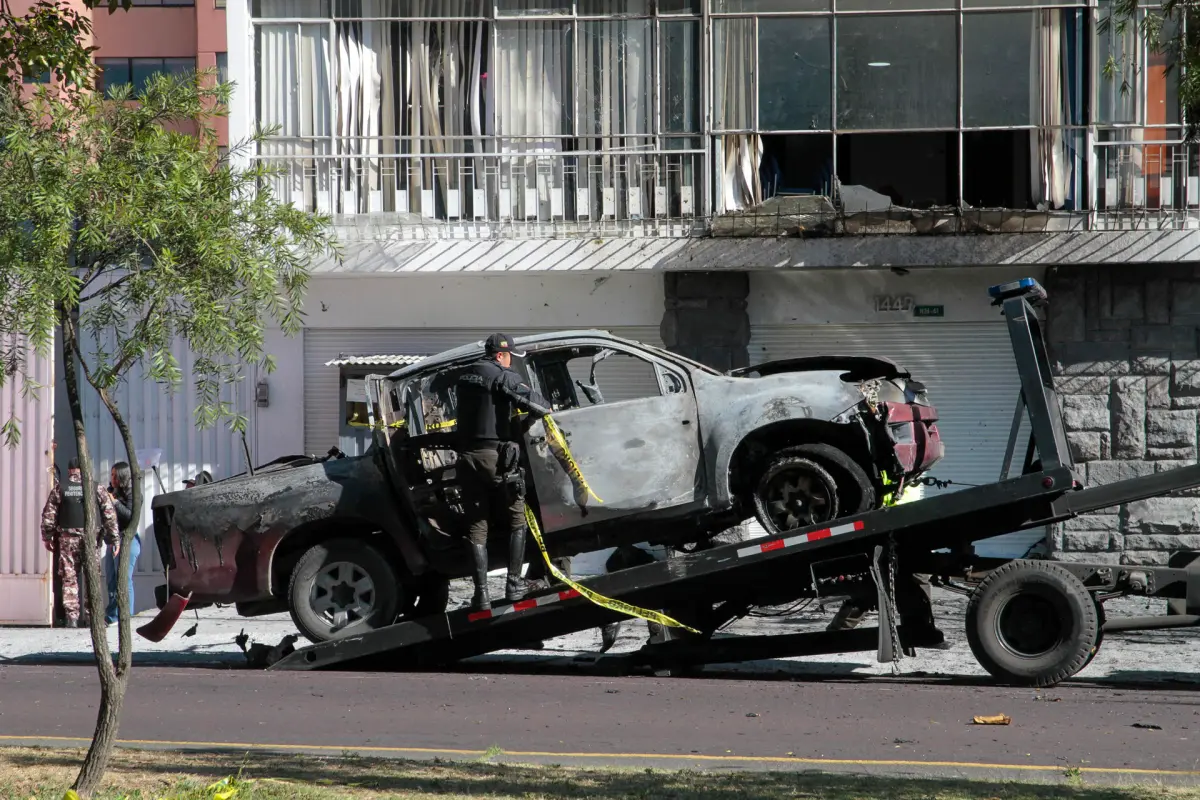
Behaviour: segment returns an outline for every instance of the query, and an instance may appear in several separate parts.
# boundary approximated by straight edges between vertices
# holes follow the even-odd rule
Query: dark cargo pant
[[[458,462],[466,468],[461,470],[460,481],[469,539],[472,544],[486,545],[490,524],[493,520],[506,524],[502,534],[507,538],[511,532],[523,530],[525,525],[524,491],[514,491],[511,484],[499,484],[497,473],[500,443],[473,443],[458,454]]]

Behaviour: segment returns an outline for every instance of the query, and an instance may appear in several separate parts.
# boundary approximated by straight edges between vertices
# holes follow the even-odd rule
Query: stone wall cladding
[[[1061,397],[1069,446],[1087,485],[1099,485],[1196,463],[1200,404],[1200,267],[1179,264],[1149,267],[1099,266],[1059,267],[1050,271],[1046,279],[1051,301],[1046,324],[1047,340]],[[1175,496],[1141,501],[1069,521],[1051,532],[1055,559],[1127,564],[1164,564],[1172,551],[1200,548],[1200,492],[1192,491]]]

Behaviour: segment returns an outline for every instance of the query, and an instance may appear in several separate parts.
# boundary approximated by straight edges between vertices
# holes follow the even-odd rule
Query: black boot
[[[526,539],[526,531],[522,529],[510,533],[508,569],[506,583],[505,599],[510,602],[522,599],[529,594],[546,588],[548,584],[544,581],[523,579],[521,575],[521,570],[524,563],[524,555]]]
[[[488,564],[488,556],[486,544],[479,544],[471,543],[470,548],[474,567],[472,575],[474,584],[474,596],[469,606],[470,610],[486,610],[491,608],[487,582]]]

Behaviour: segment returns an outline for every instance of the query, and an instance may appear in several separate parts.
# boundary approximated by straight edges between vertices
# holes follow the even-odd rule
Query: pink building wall
[[[53,355],[46,358],[30,358],[27,364],[28,376],[42,386],[37,397],[25,396],[21,377],[10,378],[0,390],[0,423],[15,415],[20,420],[21,440],[17,448],[9,448],[0,440],[0,624],[47,625],[51,620],[52,600],[51,555],[43,548],[40,537],[40,515],[50,487],[51,461],[50,449],[53,436]]]
[[[93,12],[93,29],[97,58],[195,58],[198,71],[217,67],[217,54],[226,52],[226,13],[224,8],[217,8],[214,0],[196,0],[195,6],[136,6],[110,14],[103,8]],[[228,128],[226,119],[217,119],[215,125],[222,144],[227,144]]]

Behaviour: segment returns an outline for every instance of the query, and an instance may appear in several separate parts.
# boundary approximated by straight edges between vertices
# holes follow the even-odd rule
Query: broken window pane
[[[1035,206],[1031,181],[1031,142],[1038,136],[1034,130],[1017,131],[988,131],[966,132],[963,137],[963,200],[966,205],[980,209],[990,208],[1029,209]]]
[[[662,129],[668,133],[687,133],[700,131],[699,83],[700,21],[668,21],[661,24],[662,55]]]
[[[957,133],[872,133],[840,135],[837,140],[838,176],[840,183],[840,198],[846,213],[885,210],[891,205],[913,208],[953,205],[957,203]]]
[[[949,128],[957,126],[957,23],[955,15],[943,14],[850,16],[838,18],[837,63],[838,79],[837,118],[839,129]]]
[[[714,127],[719,130],[731,130],[748,129],[753,126],[753,92],[755,63],[754,18],[738,19],[719,19],[713,21],[714,105]]]
[[[1031,107],[1032,81],[1039,80],[1039,73],[1031,74],[1031,59],[1039,16],[1035,11],[991,14],[966,14],[963,19],[963,95],[964,124],[969,127],[1020,125],[1036,124]]]
[[[764,197],[768,198],[780,195],[812,195],[831,196],[833,139],[831,134],[763,135],[764,150],[761,169]]]
[[[822,130],[831,128],[831,48],[829,19],[820,17],[775,18],[760,25],[758,50],[759,74],[759,128],[763,130]]]

